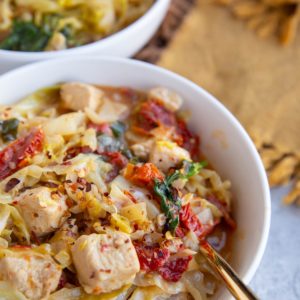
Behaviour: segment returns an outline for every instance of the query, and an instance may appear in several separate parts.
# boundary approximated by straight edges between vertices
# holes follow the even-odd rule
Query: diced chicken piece
[[[93,123],[97,124],[101,124],[109,122],[114,122],[125,116],[128,111],[128,106],[124,104],[119,102],[115,102],[107,98],[103,98],[102,103],[97,110],[97,112],[94,111],[90,108],[86,108],[85,111],[87,116]]]
[[[48,44],[45,49],[45,51],[52,51],[63,50],[67,48],[67,42],[66,38],[62,33],[58,32],[55,32],[52,37],[48,43]]]
[[[47,299],[50,293],[57,288],[61,275],[61,267],[55,263],[50,256],[38,253],[31,250],[15,250],[12,248],[5,251],[5,255],[0,255],[0,281],[4,281],[8,282],[29,299],[34,300],[43,299]]]
[[[183,102],[183,99],[176,93],[165,88],[159,87],[150,90],[149,95],[150,99],[156,99],[162,102],[163,105],[169,110],[173,112],[177,111],[181,106]]]
[[[33,189],[27,190],[19,196],[16,200],[18,202],[16,206],[24,220],[30,231],[34,232],[37,236],[41,236],[45,234],[50,233],[54,231],[62,225],[68,215],[66,201],[66,196],[60,194],[54,191],[47,187],[39,187]]]
[[[140,269],[139,261],[134,247],[128,235],[120,232],[115,232],[111,234],[92,234],[87,236],[83,235],[77,240],[71,250],[74,264],[77,271],[80,284],[81,284],[86,292],[90,294],[97,294],[109,292],[118,289],[127,284],[132,283],[135,276]]]
[[[168,168],[174,167],[183,160],[191,160],[189,152],[183,148],[180,147],[176,144],[172,142],[166,141],[157,141],[154,145],[150,153],[150,162],[157,166],[161,171],[166,172],[170,169]]]
[[[87,108],[94,110],[100,105],[103,92],[95,87],[91,85],[83,83],[71,82],[70,83],[66,83],[61,86],[60,94],[65,107],[72,110],[76,111],[83,110]]]
[[[149,156],[151,149],[154,143],[154,139],[150,139],[145,142],[141,143],[137,143],[131,146],[131,148],[135,156],[145,159]]]

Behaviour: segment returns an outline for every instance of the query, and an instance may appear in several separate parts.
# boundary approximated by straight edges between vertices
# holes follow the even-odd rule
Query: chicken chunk
[[[55,263],[50,256],[31,251],[33,250],[20,249],[16,250],[12,248],[11,249],[1,250],[5,252],[0,257],[0,281],[7,281],[19,291],[23,293],[30,300],[47,299],[50,293],[57,288],[61,275],[61,267]]]
[[[109,292],[120,288],[124,285],[132,282],[136,274],[140,269],[139,261],[134,247],[128,235],[120,232],[116,232],[112,234],[92,234],[88,236],[82,235],[75,243],[71,250],[74,264],[78,275],[79,281],[87,293],[97,294]]]
[[[66,83],[61,86],[60,94],[65,107],[74,111],[83,110],[87,108],[94,110],[100,105],[102,96],[103,94],[101,90],[91,85],[87,84],[74,82],[69,82],[71,83]]]
[[[55,229],[59,228],[64,221],[68,215],[67,210],[66,200],[66,196],[60,194],[46,187],[40,187],[27,190],[23,193],[16,199],[17,203],[17,208],[19,211],[30,231],[34,232],[37,236],[41,236],[48,233],[55,231]]]
[[[154,143],[154,139],[150,139],[145,142],[139,143],[137,143],[131,146],[131,150],[133,151],[134,155],[143,159],[146,159],[148,156]]]
[[[150,157],[149,158],[150,162],[157,166],[161,171],[166,172],[170,169],[168,168],[174,167],[183,160],[191,160],[191,158],[189,152],[183,148],[180,147],[176,144],[172,142],[166,141],[157,141],[154,145],[150,153]]]
[[[163,105],[169,110],[173,112],[177,111],[181,106],[183,102],[182,98],[176,93],[165,88],[159,87],[150,90],[149,95],[150,99],[156,99],[162,102]]]

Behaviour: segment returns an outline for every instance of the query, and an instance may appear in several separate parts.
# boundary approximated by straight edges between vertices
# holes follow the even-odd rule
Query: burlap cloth
[[[268,173],[271,186],[285,184],[293,179],[295,183],[294,188],[285,200],[286,203],[299,202],[300,194],[300,174],[299,170],[300,152],[300,33],[291,46],[285,47],[280,46],[276,37],[261,39],[242,22],[234,18],[229,10],[214,4],[209,0],[196,1],[178,0],[173,3],[172,10],[163,26],[164,28],[137,57],[151,62],[161,58],[156,62],[161,66],[174,71],[192,80],[213,94],[229,108],[245,127],[253,138],[261,155]],[[168,45],[168,42],[175,28],[180,24],[182,17],[189,9],[189,12]]]

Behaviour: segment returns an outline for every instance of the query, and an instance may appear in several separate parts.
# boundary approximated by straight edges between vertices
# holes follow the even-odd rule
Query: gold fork
[[[259,300],[248,287],[240,280],[238,276],[228,263],[219,255],[207,241],[203,241],[200,246],[200,252],[207,260],[215,272],[222,278],[228,289],[235,298],[239,300]]]

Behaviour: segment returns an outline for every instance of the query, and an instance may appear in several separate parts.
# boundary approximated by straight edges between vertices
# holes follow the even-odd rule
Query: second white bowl
[[[0,75],[8,71],[23,65],[37,61],[66,57],[70,55],[105,55],[121,57],[131,57],[141,49],[150,39],[154,34],[163,20],[167,12],[171,0],[156,0],[150,9],[141,17],[133,23],[118,32],[103,39],[89,44],[69,49],[49,52],[26,52],[16,51],[0,50]]]

